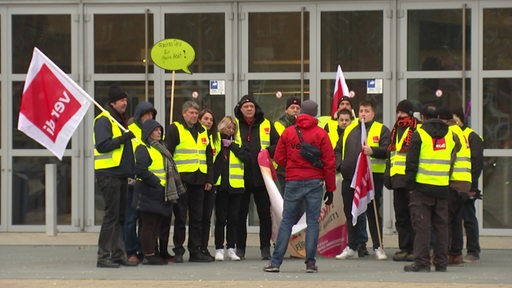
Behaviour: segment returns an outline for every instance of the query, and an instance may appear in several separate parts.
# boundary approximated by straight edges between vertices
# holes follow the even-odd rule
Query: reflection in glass
[[[512,69],[512,49],[510,49],[512,41],[512,26],[510,22],[512,18],[512,8],[500,8],[496,9],[483,9],[483,51],[483,70],[501,70]]]
[[[94,17],[94,65],[95,73],[145,73],[145,14],[96,14]],[[148,50],[153,46],[153,14],[148,14]],[[153,73],[153,65],[148,65],[149,73]]]
[[[206,108],[210,109],[214,112],[216,119],[223,119],[225,112],[225,101],[226,95],[209,95],[209,81],[205,80],[192,80],[190,81],[175,81],[173,111],[173,121],[178,121],[181,117],[182,107],[183,103],[189,100],[195,101],[202,108]],[[165,113],[166,117],[166,124],[169,124],[170,107],[171,103],[170,98],[170,80],[166,85],[165,105],[166,109]],[[194,99],[194,92],[197,92],[197,97]],[[227,96],[231,98],[235,96]]]
[[[451,9],[449,10],[409,10],[407,15],[408,19],[407,30],[407,70],[412,71],[462,70],[462,16],[463,14],[461,9]],[[470,9],[467,9],[466,16],[466,70],[470,70],[470,54],[471,32]]]
[[[483,171],[483,228],[512,228],[512,197],[510,197],[512,173],[512,159],[508,157],[485,157]]]
[[[64,157],[61,162],[55,157],[13,157],[12,190],[12,225],[45,225],[45,164],[57,164],[57,213],[59,225],[71,225],[71,157]]]
[[[184,13],[182,14],[165,14],[165,38],[171,38],[180,39],[191,45],[195,51],[195,61],[188,67],[192,73],[211,73],[215,72],[220,73],[225,72],[225,13]]]
[[[381,122],[383,121],[383,94],[367,94],[367,79],[355,79],[353,80],[346,80],[347,85],[350,91],[354,91],[354,96],[351,100],[353,106],[354,112],[357,116],[359,109],[359,103],[363,100],[369,100],[373,101],[374,105],[375,113],[375,120]],[[321,115],[330,115],[332,106],[333,93],[335,80],[323,80],[321,83],[322,98]]]
[[[12,82],[13,89],[13,93],[12,102],[13,100],[12,109],[12,115],[13,119],[11,123],[12,135],[12,144],[14,149],[47,149],[41,145],[37,142],[22,132],[17,129],[19,114],[20,107],[24,84],[24,82]],[[71,141],[69,141],[67,145],[66,149],[71,149]]]
[[[335,72],[339,64],[344,71],[383,71],[383,11],[338,11],[334,12],[321,12],[321,72]]]
[[[445,106],[450,108],[461,107],[462,103],[462,79],[408,79],[407,84],[407,99],[411,101],[418,111],[425,105]],[[464,109],[471,108],[467,103],[469,103],[470,95],[470,81],[466,80],[466,104]],[[468,116],[471,112],[470,110]]]
[[[17,73],[26,74],[32,57],[34,47],[37,47],[66,73],[71,73],[71,15],[13,15],[12,18],[12,69],[13,73]]]
[[[249,13],[249,72],[301,72],[301,12],[280,12],[278,13]],[[304,70],[309,72],[309,13],[305,11],[304,28]]]
[[[264,113],[264,117],[273,122],[278,120],[280,116],[284,113],[286,103],[286,99],[293,96],[294,97],[301,98],[300,80],[252,80],[249,83],[249,90]],[[305,80],[304,87],[305,93],[304,100],[309,100],[309,82]],[[281,99],[276,97],[276,94],[279,90],[282,95]],[[237,98],[239,99],[244,95],[241,95]]]
[[[512,108],[512,78],[489,78],[483,80],[483,133],[485,148],[492,149],[511,149],[512,147],[511,122]]]

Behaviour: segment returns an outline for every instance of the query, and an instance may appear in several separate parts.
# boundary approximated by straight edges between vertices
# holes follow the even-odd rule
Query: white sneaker
[[[241,259],[238,255],[237,257],[236,250],[233,248],[228,248],[227,251],[227,256],[230,260],[235,261],[240,261]]]
[[[215,261],[223,261],[224,259],[224,249],[217,249],[215,255]]]
[[[375,252],[375,256],[377,260],[386,260],[387,258],[387,256],[384,250],[380,247],[374,250]]]
[[[358,254],[357,251],[351,249],[347,246],[340,254],[335,257],[335,258],[339,260],[351,258],[358,258]]]

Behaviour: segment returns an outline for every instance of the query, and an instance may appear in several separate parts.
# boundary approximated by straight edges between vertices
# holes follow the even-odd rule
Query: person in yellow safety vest
[[[215,202],[216,193],[214,185],[211,191],[204,191],[203,216],[203,220],[202,222],[200,248],[203,254],[209,256],[213,260],[215,260],[208,250],[208,244],[210,236],[211,218]],[[205,108],[206,109],[201,110],[198,117],[200,123],[207,129],[210,141],[210,145],[212,149],[213,158],[211,162],[214,162],[218,153],[220,152],[220,137],[217,128],[217,122],[214,115],[213,111]]]
[[[240,214],[240,205],[242,196],[244,192],[244,163],[249,161],[249,152],[241,148],[241,143],[236,137],[238,129],[236,119],[231,116],[225,116],[219,123],[218,128],[221,140],[221,147],[214,163],[214,175],[216,195],[215,202],[215,227],[214,231],[215,247],[216,250],[215,255],[215,261],[223,261],[226,255],[229,260],[238,261],[242,259],[236,254],[236,240]],[[226,246],[223,245],[226,241]],[[228,249],[225,252],[224,248]]]
[[[134,188],[135,180],[129,177],[128,182],[128,190],[126,198],[126,204],[124,226],[124,239],[126,252],[128,259],[128,261],[136,263],[140,261],[139,257],[142,256],[141,246],[137,231],[137,222],[139,218],[138,213],[134,205]],[[128,129],[136,136],[134,137],[140,141],[137,142],[133,141],[132,145],[134,153],[138,145],[142,144],[142,123],[149,119],[154,119],[156,115],[156,110],[150,102],[140,101],[135,108],[133,118],[131,122],[128,126]]]
[[[301,99],[296,97],[291,97],[286,100],[286,105],[284,114],[276,121],[274,122],[274,126],[278,134],[281,135],[284,130],[288,127],[295,124],[296,119],[300,112]],[[281,195],[283,195],[285,187],[285,171],[284,167],[277,166],[276,170],[278,177],[279,185]]]
[[[125,115],[128,94],[116,84],[109,87],[108,102],[105,106],[105,110],[94,119],[94,157],[95,179],[96,186],[104,199],[105,205],[105,212],[100,230],[98,242],[97,267],[102,268],[117,268],[121,266],[136,266],[138,262],[129,262],[126,255],[123,238],[124,214],[128,182],[128,178],[133,176],[134,157],[131,140],[136,136],[130,131],[124,132],[113,119],[126,128]]]
[[[262,177],[261,171],[257,159],[259,152],[263,149],[267,149],[272,158],[279,138],[279,135],[270,121],[264,117],[262,109],[251,95],[244,95],[237,104],[234,110],[234,114],[237,120],[239,129],[236,138],[240,139],[243,148],[248,150],[250,155],[250,160],[244,167],[244,172],[245,190],[241,200],[240,217],[237,241],[237,255],[243,259],[245,254],[247,235],[247,218],[249,210],[251,195],[253,195],[258,214],[260,227],[260,250],[262,259],[266,260],[270,259],[270,241],[272,232],[270,208],[270,199]]]
[[[450,176],[450,184],[451,192],[449,204],[449,238],[448,265],[459,265],[463,263],[463,258],[462,254],[463,246],[462,209],[464,201],[468,199],[471,186],[471,152],[468,139],[460,127],[453,118],[453,111],[445,106],[439,109],[439,118],[447,124],[450,130],[458,137],[461,144],[461,149],[457,152],[457,156],[453,170]]]
[[[185,190],[180,180],[176,181],[179,175],[172,160],[172,156],[165,146],[162,140],[163,128],[158,122],[152,119],[147,119],[142,125],[142,129],[141,144],[137,146],[135,153],[135,174],[137,180],[134,186],[135,194],[135,206],[140,215],[140,235],[143,258],[142,263],[148,265],[163,265],[167,264],[166,259],[162,257],[156,245],[158,239],[162,221],[168,219],[172,211],[172,205],[177,201],[179,194],[183,194]]]
[[[381,123],[374,120],[375,114],[373,101],[365,100],[359,103],[359,118],[364,121],[367,132],[367,145],[363,147],[362,152],[366,155],[370,156],[374,184],[375,198],[374,198],[376,209],[371,201],[368,205],[366,214],[376,259],[381,260],[388,259],[382,245],[382,227],[382,218],[379,212],[382,199],[382,194],[385,166],[385,160],[387,157],[387,150],[390,140],[390,132],[388,128]],[[343,177],[342,184],[342,192],[344,203],[344,212],[347,219],[347,223],[352,223],[352,206],[354,195],[354,189],[351,185],[357,163],[358,156],[361,151],[361,132],[362,124],[356,121],[357,125],[350,125],[345,131],[343,137],[339,140],[335,149],[335,153],[337,160],[337,170],[341,172]],[[356,226],[348,225],[348,246],[335,258],[339,259],[356,258],[359,256],[357,252],[360,241],[360,226],[362,221],[358,220]]]
[[[484,158],[483,152],[484,150],[483,138],[465,124],[465,115],[461,106],[454,110],[453,118],[463,131],[466,138],[469,142],[471,153],[471,172],[472,176],[471,187],[468,199],[463,202],[463,218],[464,230],[466,234],[467,255],[463,258],[464,262],[471,262],[478,261],[480,257],[479,229],[478,220],[476,216],[475,201],[478,199],[482,199],[478,182],[483,168]]]
[[[333,147],[334,150],[339,139],[339,138],[343,137],[346,128],[353,122],[354,118],[351,111],[347,109],[343,109],[336,112],[335,111],[337,125],[334,130],[332,126],[330,128],[326,126],[326,132],[328,132],[329,138]]]
[[[393,203],[395,218],[395,227],[398,234],[398,246],[399,250],[393,256],[393,261],[414,261],[413,249],[414,239],[414,230],[411,223],[409,208],[409,199],[410,191],[407,190],[405,178],[405,166],[407,151],[409,147],[412,135],[420,125],[419,121],[413,115],[415,111],[413,104],[408,100],[401,100],[396,107],[397,119],[391,131],[390,144],[388,147],[389,157],[386,162],[385,181],[384,181],[386,188],[393,190]]]
[[[186,184],[187,192],[184,196],[179,198],[178,203],[174,205],[173,210],[175,216],[173,240],[175,256],[173,260],[174,263],[182,263],[185,250],[183,246],[185,239],[187,215],[189,224],[188,235],[188,242],[187,246],[190,255],[189,262],[212,262],[212,257],[203,254],[200,248],[201,242],[201,233],[203,217],[203,204],[205,191],[211,191],[213,182],[213,177],[212,164],[213,156],[208,134],[207,130],[203,125],[198,122],[199,105],[192,101],[185,101],[182,106],[182,111],[180,119],[169,125],[164,140],[169,150],[172,154],[182,181]]]
[[[350,111],[353,113],[354,106],[353,106],[351,98],[347,96],[343,96],[343,97],[339,99],[338,104],[337,111],[334,113],[323,127],[329,134],[332,131],[336,131],[338,124],[337,118],[338,116],[337,112],[342,111],[340,110],[346,109]],[[337,140],[333,145],[334,148],[337,142]],[[354,117],[355,119],[355,115],[351,115]],[[321,124],[320,122],[319,120],[319,124]]]
[[[450,195],[449,180],[458,149],[460,149],[460,143],[457,138],[444,122],[438,119],[438,112],[436,107],[424,107],[421,112],[423,124],[412,136],[406,158],[406,181],[408,190],[411,191],[409,208],[410,206],[411,219],[415,234],[413,247],[415,256],[414,263],[404,266],[404,272],[430,272],[431,266],[431,258],[430,253],[431,245],[431,232],[435,233],[436,237],[433,259],[436,271],[443,272],[447,270],[448,236],[448,204]]]

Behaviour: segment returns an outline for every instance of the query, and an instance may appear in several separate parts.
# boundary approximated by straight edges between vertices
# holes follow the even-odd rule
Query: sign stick
[[[174,99],[174,95],[175,77],[175,70],[172,70],[171,88],[170,95],[170,111],[169,116],[170,114],[169,123],[170,124],[172,124],[173,120],[173,113]]]

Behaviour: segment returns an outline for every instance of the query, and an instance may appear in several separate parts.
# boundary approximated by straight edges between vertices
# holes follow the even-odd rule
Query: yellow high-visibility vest
[[[241,160],[231,151],[230,153],[229,160],[229,183],[232,188],[243,188],[244,186],[244,166]],[[220,185],[221,183],[221,179],[222,175],[217,179],[216,185]],[[238,141],[234,141],[234,143],[240,147],[241,145]]]
[[[368,146],[373,147],[379,147],[380,135],[383,127],[382,123],[374,121],[368,132],[367,137],[367,142]],[[372,171],[374,173],[384,173],[385,169],[385,159],[378,159],[370,156]],[[346,128],[343,137],[343,143],[342,160],[344,159],[344,155],[346,146],[346,141],[348,136],[353,129],[358,125],[358,121],[352,121],[350,125]]]
[[[461,145],[461,149],[457,152],[455,161],[452,172],[450,175],[450,180],[455,181],[460,181],[471,182],[471,153],[468,139],[467,138],[462,130],[458,125],[454,124],[449,126],[449,130],[453,132],[459,139]]]
[[[105,169],[119,166],[121,162],[123,152],[125,145],[121,144],[119,148],[113,150],[105,153],[99,153],[95,147],[94,152],[94,166],[95,170]],[[117,125],[111,117],[109,117],[110,113],[106,111],[104,111],[94,118],[94,123],[101,117],[107,117],[111,124],[112,132],[112,138],[118,137],[122,135],[121,129]],[[96,144],[96,137],[93,137],[94,144]]]
[[[261,124],[259,126],[259,133],[260,143],[261,149],[264,149],[270,146],[270,138],[271,124],[269,120],[265,118]],[[240,133],[240,129],[238,129],[237,132],[237,139],[241,139]],[[238,118],[236,119],[238,127],[240,127]]]
[[[450,131],[441,139],[436,139],[436,144],[433,139],[424,129],[420,128],[417,131],[421,139],[422,143],[420,151],[419,160],[418,171],[416,175],[416,182],[418,183],[439,186],[448,186],[449,184],[450,171],[451,167],[451,154],[455,146],[455,142],[452,136],[452,132]]]
[[[206,148],[209,144],[209,139],[206,128],[202,132],[198,134],[197,139],[193,138],[191,133],[179,122],[174,122],[174,123],[178,129],[180,140],[179,144],[176,146],[173,157],[179,173],[190,172],[194,172],[198,170],[203,173],[207,173]]]
[[[147,147],[149,146],[145,145],[146,146],[152,161],[151,165],[147,169],[158,177],[160,181],[160,185],[165,188],[166,182],[166,174],[164,162],[164,157],[161,152],[160,152],[156,149],[152,147]]]

